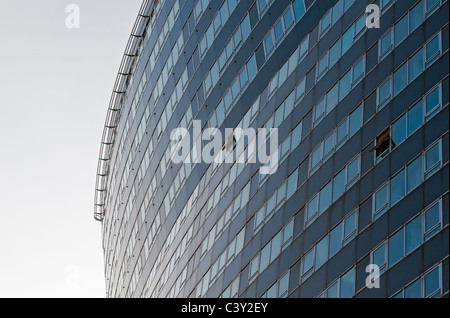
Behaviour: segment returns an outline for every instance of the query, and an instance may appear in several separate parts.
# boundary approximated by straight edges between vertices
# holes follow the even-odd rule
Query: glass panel
[[[384,106],[385,102],[390,98],[391,94],[391,80],[389,79],[381,85],[378,89],[378,103],[380,106]]]
[[[425,239],[428,239],[432,234],[436,233],[439,228],[437,225],[440,224],[440,210],[439,203],[436,203],[435,205],[428,209],[425,213],[425,235],[426,233]],[[433,228],[434,230],[430,232]]]
[[[426,46],[426,56],[425,60],[429,63],[434,60],[433,57],[436,56],[439,51],[439,33],[438,35],[428,42]]]
[[[343,34],[342,39],[342,55],[344,55],[347,50],[353,45],[353,26],[352,26]]]
[[[424,16],[424,5],[423,0],[418,4],[411,10],[409,14],[410,18],[409,29],[411,33],[416,27],[422,23]]]
[[[343,169],[340,173],[335,176],[333,180],[333,202],[337,200],[344,192],[345,190],[345,169]]]
[[[394,73],[393,82],[394,95],[396,95],[408,84],[407,67],[407,63],[406,63],[402,66]]]
[[[428,297],[430,296],[440,288],[439,267],[434,268],[432,271],[425,275],[425,289],[424,287],[425,293],[424,297]]]
[[[414,219],[406,225],[406,254],[407,254],[413,250],[421,244],[422,240],[422,226],[421,215],[420,215]]]
[[[318,195],[317,195],[308,203],[307,212],[307,219],[310,219],[317,211]]]
[[[390,193],[391,205],[393,205],[405,196],[405,169],[404,169],[394,177],[391,180],[390,189]]]
[[[408,62],[409,67],[409,82],[410,82],[416,78],[423,70],[423,49],[420,49],[414,56],[410,58]]]
[[[422,162],[422,158],[420,155],[419,157],[407,166],[407,192],[409,192],[422,182],[422,178],[423,173]]]
[[[283,14],[283,18],[285,27],[286,29],[293,21],[292,11],[289,8],[284,15]]]
[[[304,1],[302,0],[294,0],[293,4],[292,5],[293,8],[296,21],[297,21],[302,17],[305,12],[305,8]]]
[[[422,103],[421,101],[414,105],[408,112],[408,136],[412,134],[415,131],[423,124]]]
[[[382,245],[375,250],[374,250],[372,256],[373,254],[372,262],[380,268],[380,275],[384,270],[384,268],[381,268],[385,265],[386,261],[385,248],[385,243],[382,244]]]
[[[391,50],[392,46],[392,30],[391,30],[387,33],[386,33],[380,41],[380,56],[381,58],[385,56]]]
[[[425,166],[426,176],[427,178],[430,174],[438,169],[440,165],[438,164],[440,161],[440,146],[439,142],[426,151],[425,158]]]
[[[352,268],[340,278],[340,298],[349,298],[353,295],[354,291],[354,283],[355,277],[354,272],[354,268]]]
[[[440,102],[440,88],[439,86],[436,88],[426,96],[425,103],[427,117],[429,117],[435,113],[439,108]]]
[[[343,12],[343,0],[338,0],[338,2],[333,6],[332,11],[332,24],[336,23],[337,20],[342,16]]]
[[[315,149],[311,155],[311,162],[310,169],[314,168],[320,161],[321,159],[321,146],[319,146],[316,150]]]
[[[315,250],[316,250],[315,265],[315,269],[317,269],[321,266],[327,261],[328,257],[328,236],[325,236],[322,240],[317,243]]]
[[[302,276],[306,274],[309,270],[311,270],[314,264],[313,265],[314,255],[314,249],[312,249],[306,254],[305,255],[303,259]]]
[[[341,248],[342,244],[342,223],[340,223],[330,232],[329,251],[329,257],[331,257]]]
[[[271,50],[273,46],[273,42],[272,35],[270,32],[264,41],[265,46],[266,54],[271,51]]]
[[[320,214],[331,205],[331,182],[330,182],[320,191],[319,200],[319,214]]]
[[[384,186],[376,192],[374,197],[375,203],[374,202],[375,214],[377,214],[383,212],[387,209],[388,199],[388,188],[387,184]]]
[[[349,135],[351,136],[357,131],[361,128],[362,122],[362,107],[360,106],[352,112],[349,117]]]
[[[342,77],[339,83],[339,100],[341,100],[350,92],[351,86],[351,73],[350,71]]]
[[[406,139],[406,114],[401,117],[392,125],[391,132],[391,137],[393,145],[394,148],[404,140]]]
[[[407,287],[405,288],[404,293],[404,297],[407,298],[421,298],[421,281],[422,280],[418,279],[417,280]]]
[[[280,20],[275,26],[273,30],[274,31],[275,41],[278,41],[281,37],[283,33],[283,29],[282,20]]]
[[[353,237],[354,237],[356,228],[356,212],[354,212],[346,218],[344,222],[344,239],[345,237],[347,241],[348,240]]]
[[[323,154],[324,158],[329,152],[331,152],[334,146],[334,134],[330,134],[323,142]]]
[[[330,68],[339,60],[341,51],[341,40],[339,40],[330,48],[329,53],[329,66]]]
[[[339,286],[338,282],[337,282],[333,284],[333,285],[328,288],[327,293],[327,298],[338,298],[339,296],[338,294],[339,290]]]
[[[404,230],[403,228],[391,237],[389,238],[388,247],[389,248],[388,255],[389,266],[393,265],[395,263],[401,259],[404,255]]]
[[[395,24],[395,35],[394,33],[395,41],[395,45],[397,46],[400,42],[404,40],[408,34],[409,30],[408,25],[408,14],[406,14],[402,19]]]

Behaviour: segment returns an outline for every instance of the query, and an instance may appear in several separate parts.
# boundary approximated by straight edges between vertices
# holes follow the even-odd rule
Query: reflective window
[[[405,171],[403,168],[403,170],[391,179],[390,188],[390,197],[391,205],[393,205],[405,196],[406,189],[405,182]]]
[[[423,173],[422,168],[422,157],[420,156],[416,159],[406,167],[407,177],[407,191],[409,192],[422,182],[422,177]]]
[[[391,266],[401,259],[404,255],[404,230],[402,227],[402,229],[389,238],[388,245],[389,248],[388,255],[389,266]]]
[[[425,287],[424,290],[425,294],[424,296],[428,298],[428,297],[439,296],[440,284],[440,278],[439,267],[437,267],[431,271],[427,274],[425,275],[424,279],[424,283]]]
[[[388,184],[386,184],[375,193],[373,198],[374,202],[374,218],[376,218],[387,210],[388,208],[389,203],[388,198]]]
[[[405,241],[406,254],[408,254],[422,243],[422,224],[421,215],[420,215],[408,223],[405,227],[405,237],[406,243]]]

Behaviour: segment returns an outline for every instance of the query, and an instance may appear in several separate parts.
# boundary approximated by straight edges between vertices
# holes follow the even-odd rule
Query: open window
[[[393,148],[393,144],[390,133],[390,128],[388,128],[379,135],[375,140],[375,145],[373,149],[370,151],[374,151],[375,155],[375,163],[377,163],[383,159],[391,150]]]

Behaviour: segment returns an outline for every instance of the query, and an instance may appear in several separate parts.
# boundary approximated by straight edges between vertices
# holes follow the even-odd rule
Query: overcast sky
[[[0,175],[0,297],[105,297],[105,289],[101,240],[101,224],[93,219],[93,203],[97,162],[102,131],[110,96],[123,53],[142,0],[0,0]],[[77,4],[80,10],[80,29],[66,28],[66,7],[70,4]]]

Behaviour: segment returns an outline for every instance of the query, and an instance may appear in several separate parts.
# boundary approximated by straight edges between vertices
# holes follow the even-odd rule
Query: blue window
[[[355,274],[354,267],[353,267],[343,275],[340,280],[340,298],[349,298],[353,295],[354,291]]]
[[[405,171],[403,168],[403,170],[391,179],[390,188],[390,197],[391,205],[393,205],[405,196]]]
[[[421,183],[423,174],[422,163],[422,156],[420,156],[416,159],[406,167],[407,173],[407,192],[409,192],[415,188],[415,187]]]
[[[298,21],[304,14],[306,10],[305,9],[304,1],[302,0],[294,0],[293,4],[292,5],[294,12],[295,20]]]
[[[424,16],[424,0],[421,1],[421,2],[416,5],[413,9],[411,9],[409,14],[410,18],[409,28],[410,34],[417,27],[422,23]]]
[[[404,228],[402,228],[402,229],[389,238],[388,245],[389,250],[388,255],[389,266],[393,265],[394,264],[401,259],[404,255]]]
[[[411,108],[407,113],[408,117],[408,136],[410,135],[418,129],[423,123],[422,102],[419,102]]]
[[[316,255],[315,256],[315,269],[317,269],[321,266],[327,261],[328,257],[328,236],[325,236],[322,240],[318,242],[315,248]]]
[[[330,182],[320,191],[319,200],[319,206],[318,210],[319,214],[323,213],[331,204],[331,187],[332,183]]]
[[[437,142],[425,152],[425,178],[427,178],[440,168],[441,164],[441,157],[440,142]]]
[[[404,40],[407,36],[409,32],[408,19],[408,14],[406,14],[402,19],[395,24],[394,36],[395,40],[395,46],[396,46]]]
[[[409,78],[409,82],[413,81],[423,70],[424,66],[423,59],[423,49],[420,49],[414,56],[410,58],[408,62]]]
[[[427,274],[425,276],[424,281],[424,285],[425,297],[439,297],[440,285],[440,278],[439,267],[437,267],[431,271]]]
[[[398,70],[394,72],[393,79],[393,90],[394,96],[398,94],[401,90],[405,88],[408,83],[408,63],[404,63]]]
[[[329,257],[332,257],[342,246],[342,223],[340,223],[330,232],[329,251]]]
[[[333,180],[333,202],[337,200],[344,192],[346,188],[345,183],[345,175],[346,169],[344,169],[336,175]]]
[[[441,104],[440,99],[441,94],[440,93],[440,86],[438,86],[429,93],[428,94],[425,99],[425,111],[427,119],[436,114],[439,109]]]
[[[406,130],[407,118],[406,114],[402,116],[392,125],[391,134],[391,140],[392,138],[393,147],[399,145],[402,141],[406,139]]]
[[[374,203],[373,201],[374,209],[374,218],[376,218],[387,210],[389,205],[388,188],[388,184],[386,184],[378,190],[374,195],[373,197]]]
[[[422,243],[422,218],[420,214],[419,216],[414,219],[408,223],[405,227],[405,237],[406,243],[405,241],[406,254],[408,254]]]
[[[407,298],[421,298],[421,281],[422,280],[418,279],[415,281],[407,287],[405,288],[404,293],[404,297]]]
[[[440,201],[439,201],[426,210],[424,214],[425,227],[424,230],[424,239],[427,240],[440,230],[441,221],[440,220]]]

